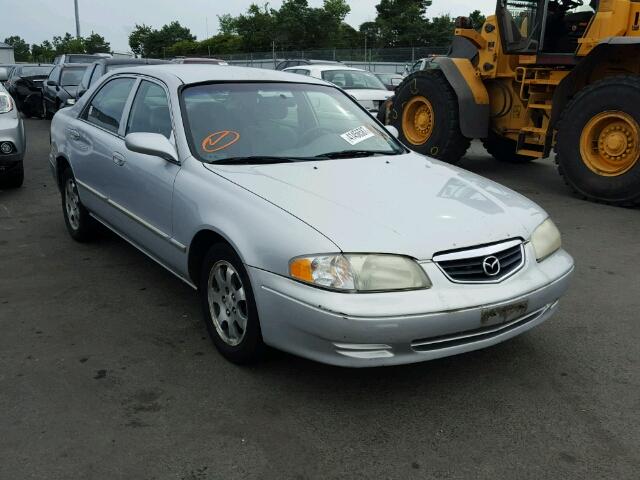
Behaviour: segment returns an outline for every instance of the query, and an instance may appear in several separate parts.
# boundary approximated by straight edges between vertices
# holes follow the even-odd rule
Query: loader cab
[[[588,2],[581,0],[498,0],[496,11],[504,51],[509,54],[553,54],[570,55],[575,53],[579,45],[578,41],[585,34],[598,6],[598,1],[594,0]]]

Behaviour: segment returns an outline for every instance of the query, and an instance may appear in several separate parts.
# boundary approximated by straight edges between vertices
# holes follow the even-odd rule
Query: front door
[[[110,197],[113,203],[128,219],[127,235],[137,244],[169,266],[177,267],[184,252],[173,240],[172,207],[174,182],[180,166],[156,156],[133,152],[126,149],[123,138],[118,148],[112,153],[117,160],[114,164],[114,176],[110,191]],[[174,143],[172,118],[170,112],[168,97],[165,87],[159,83],[145,79],[140,81],[131,106],[123,134],[142,132],[161,134]]]

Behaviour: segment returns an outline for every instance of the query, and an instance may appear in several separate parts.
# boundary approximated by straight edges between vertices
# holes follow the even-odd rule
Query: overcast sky
[[[209,33],[214,34],[218,27],[217,16],[225,13],[236,14],[244,12],[251,3],[265,3],[259,0],[79,0],[79,5],[81,24],[81,34],[85,36],[93,31],[105,36],[114,51],[128,51],[128,36],[136,23],[144,23],[157,28],[176,19],[183,25],[189,27],[199,40],[205,38],[208,24]],[[19,35],[29,43],[39,43],[56,35],[62,35],[66,32],[75,33],[73,0],[3,0],[1,10],[0,41],[12,35]],[[434,0],[428,12],[428,17],[448,13],[453,16],[466,15],[476,8],[488,14],[495,8],[495,0]],[[347,18],[347,22],[356,28],[362,23],[374,19],[376,14],[375,6],[380,0],[350,0],[351,12]],[[309,0],[309,5],[318,6],[322,5],[322,0]],[[274,0],[268,3],[274,7],[279,7],[282,1]]]

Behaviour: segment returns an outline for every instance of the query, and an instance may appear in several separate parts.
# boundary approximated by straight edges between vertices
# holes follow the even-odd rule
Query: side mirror
[[[8,79],[8,69],[5,67],[0,67],[0,82],[6,82]]]
[[[399,132],[395,126],[390,125],[386,125],[385,127],[388,132],[394,137],[397,139],[399,138]]]
[[[50,86],[54,87],[58,85],[56,81],[54,80],[47,80],[46,84],[49,86]]]
[[[165,136],[157,133],[138,132],[126,135],[125,142],[127,149],[133,152],[160,157],[173,164],[180,165],[176,151],[174,147]]]
[[[77,99],[78,99],[84,95],[87,91],[87,89],[86,88],[82,88],[78,90],[77,95]]]

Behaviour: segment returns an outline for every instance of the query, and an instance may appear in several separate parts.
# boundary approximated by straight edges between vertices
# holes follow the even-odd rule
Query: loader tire
[[[416,72],[407,77],[397,88],[389,116],[389,123],[397,128],[400,133],[400,139],[406,146],[419,153],[445,161],[453,164],[458,163],[467,150],[471,141],[461,133],[457,96],[442,72],[434,70]]]
[[[617,76],[601,80],[588,86],[574,96],[563,112],[559,122],[556,148],[556,161],[560,175],[575,192],[586,199],[623,207],[640,206],[640,77],[630,76]]]

